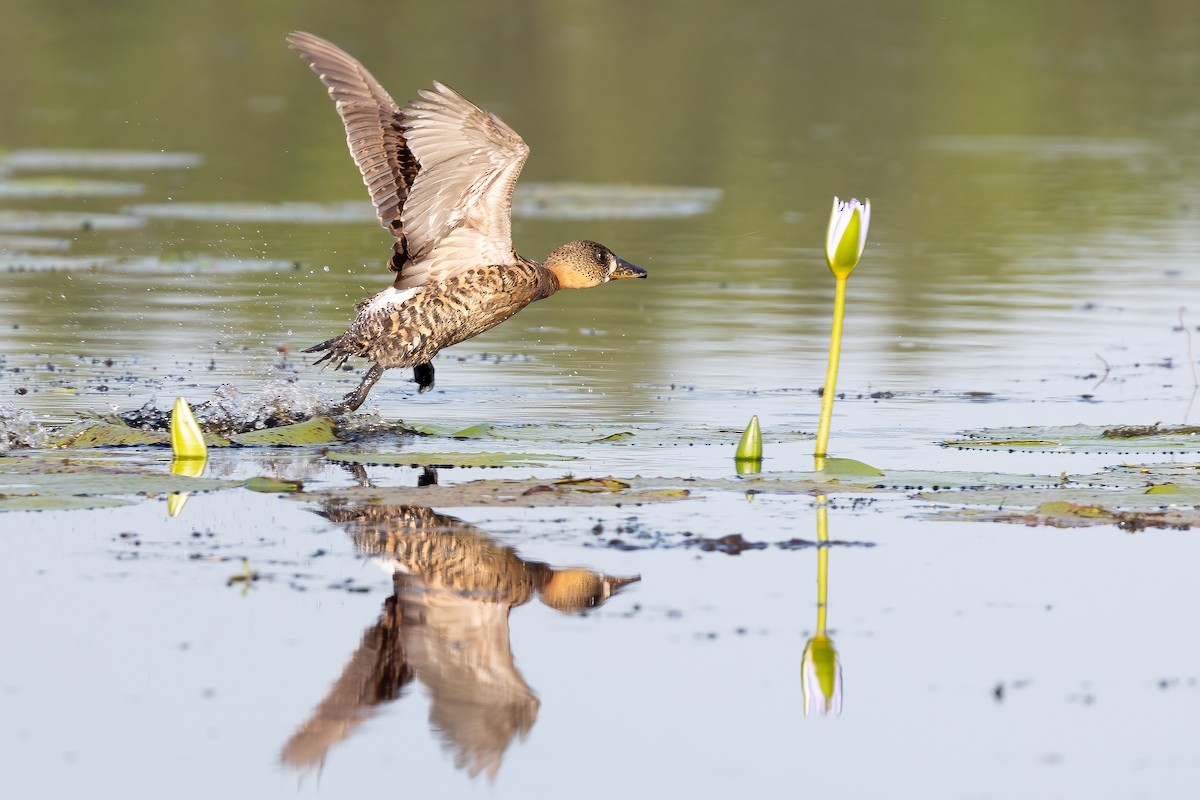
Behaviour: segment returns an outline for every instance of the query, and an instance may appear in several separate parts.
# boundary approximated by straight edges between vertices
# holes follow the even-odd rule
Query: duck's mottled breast
[[[384,366],[412,366],[430,360],[437,351],[477,335],[508,319],[526,306],[553,293],[559,288],[554,275],[533,262],[523,261],[517,264],[480,266],[452,276],[441,282],[412,289],[388,289],[360,308],[359,315],[349,334],[363,339],[367,356]]]

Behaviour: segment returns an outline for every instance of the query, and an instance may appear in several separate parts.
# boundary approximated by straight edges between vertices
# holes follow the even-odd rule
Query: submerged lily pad
[[[3,166],[11,170],[106,171],[175,169],[195,167],[203,162],[202,155],[191,153],[174,153],[154,151],[84,149],[24,149],[12,152],[3,159]]]
[[[72,198],[98,196],[127,196],[140,194],[144,187],[139,183],[75,179],[71,178],[47,177],[9,180],[0,180],[0,199],[6,200],[38,198]]]
[[[1006,428],[967,431],[964,438],[945,441],[944,446],[968,449],[995,449],[1029,451],[1106,453],[1149,452],[1200,452],[1200,427],[1121,426],[1112,427],[1076,425],[1074,426]]]
[[[722,191],[718,188],[641,185],[616,185],[573,183],[524,183],[518,185],[514,197],[513,214],[517,216],[563,220],[604,219],[651,219],[695,216],[711,212],[722,197]]]
[[[175,203],[141,204],[122,209],[129,214],[158,219],[236,223],[325,224],[360,224],[374,220],[374,213],[369,203],[352,201],[336,203],[292,202],[278,203]]]
[[[550,462],[571,461],[573,457],[549,454],[534,454],[499,452],[467,453],[365,453],[331,452],[326,454],[327,458],[338,463],[446,468],[463,467],[522,467],[545,466]]]

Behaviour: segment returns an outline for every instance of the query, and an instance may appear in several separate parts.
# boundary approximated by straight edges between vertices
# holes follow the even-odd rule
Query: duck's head
[[[625,261],[617,256],[606,246],[592,241],[574,241],[558,247],[546,259],[543,266],[554,273],[561,288],[588,288],[605,283],[612,279],[631,278],[647,278],[646,271]]]

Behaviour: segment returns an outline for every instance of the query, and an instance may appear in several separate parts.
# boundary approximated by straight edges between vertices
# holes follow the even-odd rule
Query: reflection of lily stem
[[[826,495],[818,495],[816,508],[817,518],[818,553],[818,595],[816,636],[821,637],[826,635],[827,600],[828,592],[828,511]]]
[[[830,347],[815,451],[814,455],[818,460],[826,457],[839,362],[845,303],[846,284],[848,275],[835,275],[836,283],[832,329]],[[821,469],[824,465],[819,461],[816,469]]]

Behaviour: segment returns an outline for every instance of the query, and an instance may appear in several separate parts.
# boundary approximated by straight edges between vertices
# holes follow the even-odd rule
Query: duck
[[[389,287],[357,305],[354,320],[343,333],[302,351],[324,354],[313,363],[339,368],[354,356],[372,362],[357,387],[332,408],[333,414],[357,411],[387,369],[411,368],[420,393],[433,389],[435,374],[432,359],[441,350],[492,329],[529,305],[562,289],[592,288],[618,279],[647,278],[647,271],[620,258],[604,244],[580,239],[555,248],[541,263],[517,254],[512,242],[511,215],[513,190],[530,151],[523,139],[497,115],[483,110],[444,83],[434,81],[431,89],[419,89],[419,98],[402,109],[359,61],[326,39],[299,30],[287,35],[287,44],[305,60],[327,88],[346,130],[349,150],[362,175],[381,225],[395,239],[388,265],[395,278]]]

